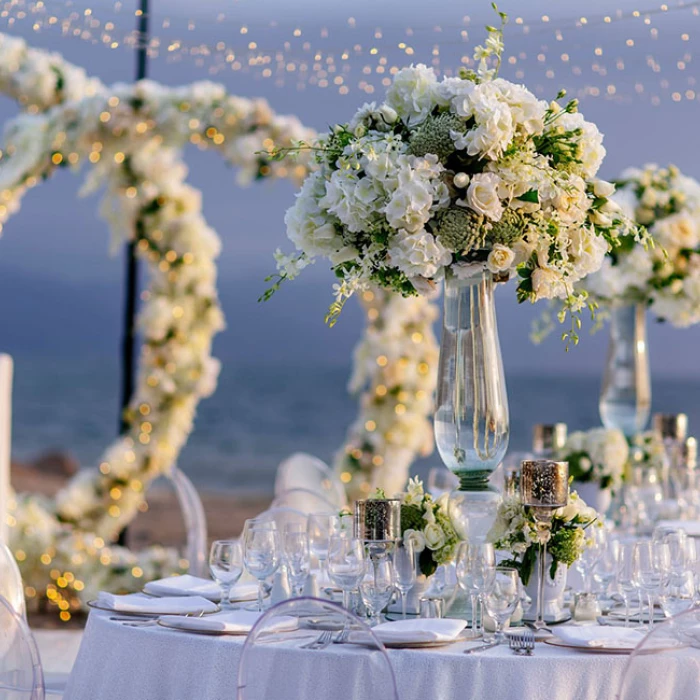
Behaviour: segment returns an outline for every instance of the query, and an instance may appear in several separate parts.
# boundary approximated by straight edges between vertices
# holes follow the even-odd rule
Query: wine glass
[[[226,610],[232,609],[230,598],[232,586],[239,580],[243,572],[243,554],[240,542],[236,540],[218,540],[213,542],[210,550],[209,563],[210,573],[221,589],[221,609]]]
[[[366,571],[366,562],[364,545],[362,541],[348,537],[344,534],[335,534],[330,541],[327,564],[329,576],[332,582],[343,591],[343,605],[347,611],[351,609],[351,592],[357,589]]]
[[[260,613],[263,609],[264,585],[265,579],[275,573],[280,563],[280,549],[277,529],[270,526],[266,523],[250,523],[244,532],[244,556],[245,566],[249,573],[258,579],[258,591],[257,608]]]
[[[609,539],[603,547],[602,552],[594,568],[594,579],[601,585],[603,597],[607,597],[609,586],[615,578],[617,570],[620,547],[620,542],[615,539]]]
[[[319,562],[319,566],[322,576],[325,571],[325,563],[327,559],[330,540],[335,524],[339,526],[339,518],[330,514],[320,513],[313,513],[308,516],[307,530],[309,546],[311,554],[317,558]]]
[[[668,584],[660,596],[660,604],[665,616],[668,618],[672,617],[687,610],[693,606],[696,598],[695,587],[695,578],[692,571],[686,570],[679,574],[673,573],[669,576]]]
[[[668,544],[661,542],[638,542],[635,546],[635,579],[640,590],[646,591],[649,608],[649,629],[653,629],[654,621],[654,595],[660,593],[667,583],[670,572],[670,550]]]
[[[310,570],[310,560],[308,538],[305,527],[296,523],[290,523],[285,526],[282,538],[282,551],[294,591],[297,595],[301,595],[303,587]]]
[[[631,598],[638,589],[635,574],[635,543],[621,543],[618,557],[618,561],[616,575],[616,585],[625,605],[625,627],[629,627],[630,609]]]
[[[479,630],[478,623],[478,605],[484,592],[490,585],[495,574],[495,555],[493,545],[486,543],[477,543],[461,542],[456,557],[456,574],[458,583],[462,589],[469,593],[470,597],[472,613],[472,632],[476,634]]]
[[[374,626],[382,621],[381,612],[389,602],[395,589],[394,580],[394,570],[391,560],[387,557],[373,561],[366,574],[359,584],[360,594],[369,614],[369,625]]]
[[[406,596],[416,583],[416,564],[414,547],[414,543],[410,540],[401,539],[397,541],[393,554],[396,582],[396,587],[399,591],[401,599],[402,617],[406,619]]]
[[[483,601],[486,612],[495,622],[495,641],[499,644],[504,643],[506,639],[503,629],[506,622],[512,615],[517,605],[520,596],[519,585],[519,575],[517,570],[511,567],[496,567],[494,576],[490,584],[483,594]]]
[[[686,569],[687,543],[688,538],[685,530],[677,529],[677,530],[666,532],[661,541],[667,544],[669,548],[670,562],[670,569],[671,573],[679,575],[683,573]]]

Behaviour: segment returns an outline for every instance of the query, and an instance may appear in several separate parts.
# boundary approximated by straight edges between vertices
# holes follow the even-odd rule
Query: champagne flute
[[[275,573],[280,563],[280,550],[277,529],[269,526],[269,524],[251,523],[244,531],[244,559],[246,568],[258,581],[258,591],[257,608],[260,613],[263,609],[264,587],[265,579]]]
[[[456,558],[456,574],[458,583],[462,589],[469,593],[472,611],[472,631],[475,635],[479,632],[478,617],[478,610],[482,595],[490,585],[495,574],[495,552],[492,544],[462,542],[459,546]]]
[[[661,542],[638,542],[635,546],[635,576],[637,585],[647,593],[647,599],[649,607],[649,629],[653,629],[654,623],[654,593],[660,593],[667,582],[670,571],[670,550],[668,544]]]
[[[343,591],[343,607],[350,612],[351,606],[351,592],[357,589],[366,571],[366,562],[364,545],[361,540],[350,538],[343,534],[338,534],[331,537],[327,562],[329,575],[332,582]]]
[[[519,575],[517,570],[511,567],[497,567],[490,585],[483,593],[484,606],[487,613],[495,622],[495,641],[499,644],[505,643],[506,639],[503,629],[508,619],[512,616],[520,596],[519,585]]]
[[[301,595],[302,590],[310,569],[310,559],[308,537],[305,528],[296,523],[286,524],[282,539],[282,550],[284,558],[295,594]]]
[[[327,560],[331,534],[335,524],[339,521],[339,517],[324,513],[313,513],[308,516],[307,531],[310,551],[312,555],[318,559],[322,577],[325,572],[325,564]]]
[[[406,597],[408,593],[414,586],[416,582],[416,565],[414,545],[413,541],[402,539],[397,541],[393,554],[393,559],[396,578],[396,587],[399,591],[401,599],[402,618],[406,619],[407,614],[406,607]]]
[[[635,576],[635,543],[622,543],[620,547],[616,576],[616,585],[619,592],[623,599],[625,607],[625,627],[629,627],[630,607],[631,597],[638,589]]]
[[[221,609],[226,610],[233,609],[230,600],[232,586],[239,580],[243,572],[243,554],[240,542],[236,540],[218,540],[213,542],[210,550],[209,563],[210,573],[221,589]]]

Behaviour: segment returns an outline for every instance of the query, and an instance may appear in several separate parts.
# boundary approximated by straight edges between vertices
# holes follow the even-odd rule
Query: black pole
[[[130,402],[133,394],[135,381],[135,355],[136,335],[135,331],[138,293],[138,261],[136,255],[136,243],[135,237],[127,244],[125,260],[125,292],[122,339],[121,386],[119,421],[119,434],[124,434],[128,428],[128,424],[124,417],[124,413]],[[147,74],[148,47],[149,37],[149,0],[139,0],[139,13],[137,17],[137,24],[138,42],[136,50],[136,66],[135,77],[137,81],[145,78]],[[126,529],[119,534],[119,544],[125,545]]]

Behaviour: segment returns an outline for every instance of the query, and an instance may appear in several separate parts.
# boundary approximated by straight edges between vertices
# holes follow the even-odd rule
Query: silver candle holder
[[[533,515],[536,521],[550,523],[554,512],[558,508],[566,506],[568,502],[568,462],[543,459],[525,460],[521,463],[520,480],[520,487],[521,503],[533,509]],[[548,630],[544,618],[544,583],[546,572],[546,543],[540,545],[539,560],[539,572],[536,619],[534,625],[535,630]]]
[[[662,441],[671,440],[681,443],[687,438],[688,420],[687,415],[683,413],[675,414],[664,414],[658,413],[653,415],[653,430]]]
[[[557,423],[553,424],[536,424],[533,429],[533,452],[539,457],[551,456],[564,447],[567,439],[568,430],[566,423]]]

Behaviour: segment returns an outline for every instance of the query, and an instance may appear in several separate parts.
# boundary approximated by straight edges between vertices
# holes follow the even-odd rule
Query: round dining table
[[[209,636],[165,628],[153,623],[132,623],[95,609],[90,614],[82,644],[64,695],[65,700],[235,700],[238,666],[245,637],[236,636]],[[388,649],[388,654],[393,667],[400,700],[540,700],[608,700],[616,696],[629,656],[602,652],[581,652],[538,642],[533,656],[517,656],[505,645],[474,654],[462,653],[475,643],[461,642],[435,649]],[[285,680],[296,674],[295,687],[308,689],[300,698],[319,699],[334,698],[334,688],[355,686],[357,700],[386,699],[386,688],[363,686],[363,658],[375,652],[352,645],[332,645],[322,651],[290,649],[279,643],[271,653],[277,654],[273,666],[278,677],[279,700],[291,700]],[[655,654],[635,658],[633,693],[628,700],[689,700],[700,697],[700,651],[691,648],[671,654]]]

